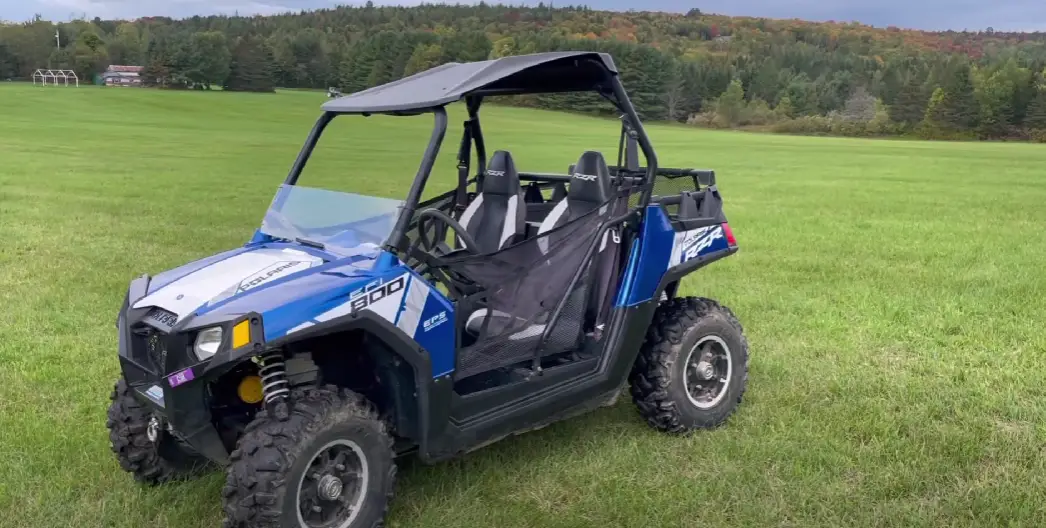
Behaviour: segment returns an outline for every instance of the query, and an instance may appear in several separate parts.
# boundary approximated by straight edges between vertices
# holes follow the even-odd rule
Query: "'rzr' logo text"
[[[682,260],[685,262],[698,256],[703,250],[708,248],[717,240],[723,237],[723,231],[721,227],[717,227],[706,235],[696,240],[691,246],[686,249]]]
[[[491,170],[487,170],[486,173],[489,176],[494,176],[498,177],[505,176],[505,171]]]
[[[579,179],[585,181],[596,181],[598,176],[594,175],[590,175],[579,173],[574,173],[572,178]]]
[[[401,276],[387,283],[374,282],[354,291],[350,295],[350,301],[351,311],[354,312],[361,310],[403,289],[405,285],[405,276]]]

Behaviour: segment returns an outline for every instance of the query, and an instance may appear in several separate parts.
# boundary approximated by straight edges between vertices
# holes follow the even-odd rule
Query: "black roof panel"
[[[339,113],[374,113],[413,114],[457,101],[468,95],[502,95],[536,93],[588,91],[597,90],[610,91],[609,78],[618,73],[610,55],[596,52],[569,51],[523,55],[470,63],[448,63],[399,80],[331,100],[323,105],[322,110]]]

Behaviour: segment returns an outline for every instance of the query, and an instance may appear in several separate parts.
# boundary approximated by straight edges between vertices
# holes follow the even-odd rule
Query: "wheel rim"
[[[297,505],[299,525],[303,528],[348,528],[358,515],[364,501],[369,480],[367,459],[359,445],[350,440],[335,440],[325,445],[317,451],[308,464],[299,482],[297,493]]]
[[[729,387],[733,369],[732,360],[729,348],[721,337],[709,335],[701,338],[695,346],[690,350],[684,363],[685,369],[683,376],[684,386],[689,400],[696,407],[702,409],[709,409],[716,406],[724,399]]]

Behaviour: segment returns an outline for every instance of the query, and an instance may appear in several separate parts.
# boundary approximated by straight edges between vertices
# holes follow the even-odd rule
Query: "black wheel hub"
[[[705,409],[713,407],[722,400],[729,384],[732,371],[732,365],[729,350],[724,341],[716,336],[707,336],[698,342],[688,356],[685,366],[684,379],[686,391],[691,403],[700,408]]]
[[[305,471],[298,492],[298,502],[300,518],[308,528],[338,528],[349,525],[361,506],[366,484],[366,463],[359,447],[350,442],[332,442],[315,455]]]

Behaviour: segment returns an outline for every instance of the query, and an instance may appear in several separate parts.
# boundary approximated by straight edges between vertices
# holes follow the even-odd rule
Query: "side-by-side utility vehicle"
[[[736,408],[746,387],[748,348],[741,326],[731,311],[710,299],[678,296],[683,277],[738,250],[711,170],[659,169],[655,152],[608,54],[562,51],[437,67],[403,79],[329,101],[251,240],[241,247],[131,282],[117,320],[122,378],[116,382],[107,423],[113,450],[122,468],[150,484],[184,476],[212,463],[227,467],[223,496],[226,527],[358,528],[381,525],[393,490],[396,458],[408,454],[430,463],[609,404],[627,387],[646,422],[672,434],[720,425]],[[488,156],[479,117],[482,101],[495,96],[579,92],[599,94],[622,116],[614,166],[597,150],[580,151],[566,174],[527,172],[515,163],[506,144]],[[327,124],[344,114],[408,116],[431,115],[435,123],[418,171],[400,200],[303,187],[298,180]],[[447,106],[459,102],[467,115],[457,153],[457,186],[442,194],[425,191],[448,125]]]

